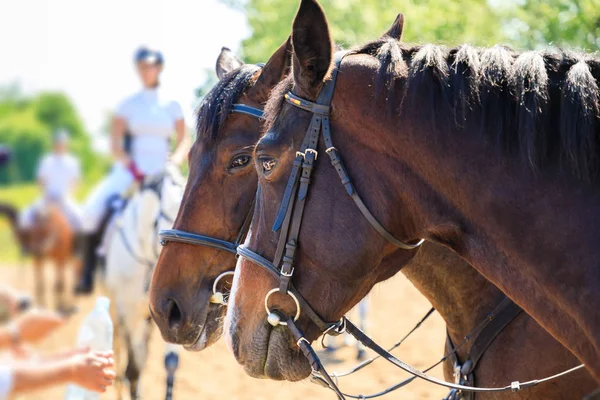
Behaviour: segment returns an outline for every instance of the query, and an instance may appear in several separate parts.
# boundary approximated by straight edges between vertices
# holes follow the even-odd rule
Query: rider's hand
[[[21,316],[14,322],[14,326],[17,330],[19,342],[23,342],[32,343],[41,340],[57,328],[63,325],[65,319],[58,314],[54,312],[36,309],[32,309]]]
[[[128,171],[129,171],[137,182],[142,182],[144,179],[144,175],[142,171],[140,171],[134,161],[130,161],[128,165],[127,166]]]
[[[105,392],[107,387],[112,384],[116,376],[115,372],[112,368],[114,365],[113,353],[112,352],[89,352],[85,354],[78,354],[74,356],[69,360],[71,375],[70,381],[75,384],[88,390],[101,393]]]

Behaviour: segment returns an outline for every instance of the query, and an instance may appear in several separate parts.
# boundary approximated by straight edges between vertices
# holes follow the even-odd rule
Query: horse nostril
[[[181,326],[182,322],[182,313],[176,301],[172,299],[168,299],[167,302],[168,302],[167,306],[168,312],[167,311],[168,319],[168,324],[171,329],[177,329]]]

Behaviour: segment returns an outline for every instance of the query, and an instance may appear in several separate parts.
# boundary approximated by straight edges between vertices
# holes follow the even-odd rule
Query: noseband
[[[234,242],[232,242],[206,235],[188,232],[177,229],[161,230],[159,233],[160,243],[164,246],[169,242],[175,242],[208,247],[228,252],[233,254],[237,254],[237,249],[246,238],[250,225],[254,208],[254,200],[253,200],[245,217],[242,225]],[[213,283],[212,294],[210,302],[214,304],[227,305],[224,293],[218,290],[218,283],[227,276],[233,275],[234,271],[227,271],[220,274]],[[245,104],[238,104],[232,106],[231,113],[244,114],[259,119],[263,119],[263,111]]]
[[[305,204],[311,181],[311,177],[318,155],[317,150],[321,133],[327,154],[347,193],[353,200],[364,217],[377,232],[390,243],[403,250],[416,250],[425,240],[420,240],[413,244],[404,242],[396,238],[383,227],[368,209],[357,192],[339,154],[332,140],[329,119],[332,98],[337,77],[344,54],[338,52],[331,78],[322,88],[316,102],[306,100],[290,92],[285,95],[285,102],[313,114],[310,124],[294,161],[279,211],[272,228],[274,232],[280,232],[277,248],[272,262],[251,250],[242,246],[237,247],[237,254],[249,260],[266,270],[279,282],[279,286],[269,291],[266,296],[264,302],[268,322],[274,327],[281,325],[287,326],[299,347],[311,365],[315,377],[335,392],[339,399],[346,398],[327,372],[310,343],[295,323],[304,312],[323,333],[334,335],[347,332],[387,361],[412,375],[432,383],[458,391],[471,392],[487,392],[518,391],[526,387],[534,386],[543,381],[554,379],[582,368],[582,365],[551,377],[521,383],[517,381],[503,387],[483,388],[450,383],[428,375],[400,360],[373,341],[350,321],[344,317],[338,322],[325,322],[312,308],[293,286],[291,280],[294,273],[294,263]],[[270,297],[276,292],[291,297],[296,307],[294,317],[286,317],[281,312],[272,310],[269,304]],[[354,398],[366,398],[362,396]]]

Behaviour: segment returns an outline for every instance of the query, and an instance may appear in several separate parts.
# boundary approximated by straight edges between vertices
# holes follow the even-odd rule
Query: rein
[[[376,343],[345,317],[336,322],[325,322],[312,308],[293,286],[291,282],[294,272],[294,260],[297,248],[302,219],[312,174],[318,155],[317,150],[321,133],[327,154],[343,185],[365,218],[378,233],[390,243],[401,249],[414,250],[422,244],[423,240],[410,244],[397,239],[384,228],[367,208],[357,192],[332,140],[329,119],[332,99],[336,80],[344,54],[338,53],[331,78],[321,89],[316,102],[308,101],[290,92],[285,95],[285,101],[298,108],[312,113],[313,116],[300,148],[296,155],[282,201],[272,229],[280,234],[276,252],[272,262],[242,245],[237,250],[238,255],[247,259],[271,273],[279,283],[278,287],[271,290],[266,294],[264,302],[268,322],[273,326],[284,325],[289,329],[297,345],[307,359],[313,371],[313,377],[334,391],[339,399],[343,400],[347,398],[328,373],[310,343],[296,324],[303,311],[324,334],[336,335],[347,332],[382,358],[414,376],[389,389],[369,397],[373,398],[385,394],[402,386],[418,377],[431,383],[451,389],[457,392],[490,392],[517,391],[570,373],[585,367],[581,365],[553,376],[521,383],[517,381],[503,387],[473,387],[457,383],[449,383],[420,371],[399,359]],[[293,317],[284,316],[278,311],[272,311],[269,305],[269,298],[276,292],[291,297],[297,309]],[[349,396],[357,399],[368,397],[362,396]],[[459,347],[455,347],[452,352],[453,355]],[[447,355],[435,365],[445,360]]]
[[[240,229],[236,237],[235,241],[232,242],[206,235],[194,233],[176,229],[160,230],[159,235],[161,245],[164,246],[169,242],[175,242],[208,247],[228,252],[233,254],[237,254],[237,249],[244,241],[248,233],[254,210],[254,206],[255,200],[253,199]],[[213,293],[209,301],[214,304],[227,305],[224,293],[218,291],[218,284],[220,280],[227,276],[233,275],[234,271],[226,271],[217,276],[213,284]],[[245,104],[237,103],[232,106],[231,113],[235,113],[247,115],[259,119],[263,119],[263,111]]]

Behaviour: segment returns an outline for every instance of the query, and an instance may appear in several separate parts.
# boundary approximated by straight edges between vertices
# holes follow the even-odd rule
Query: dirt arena
[[[174,400],[217,399],[243,400],[292,399],[335,399],[335,394],[308,381],[294,384],[252,379],[244,374],[221,341],[216,345],[200,353],[180,352],[180,367],[177,372],[174,395]],[[371,295],[369,331],[375,339],[385,346],[393,344],[415,324],[431,306],[400,273],[397,277],[378,286]],[[435,313],[417,333],[395,352],[399,357],[420,369],[426,368],[442,356],[445,330],[443,320]],[[393,384],[408,376],[380,359],[355,375],[340,381],[343,391],[354,394],[371,394]],[[157,329],[151,340],[149,360],[142,378],[142,400],[163,400],[165,392],[165,374],[163,366],[164,345]],[[80,320],[93,305],[93,298],[86,298],[78,302],[81,311],[70,320],[67,326],[61,329],[45,341],[41,347],[44,351],[63,348],[74,344]],[[415,381],[408,386],[386,396],[385,399],[406,399],[410,400],[439,399],[445,394],[445,390],[421,381]],[[33,275],[30,269],[4,266],[0,270],[1,282],[31,292],[33,287]],[[344,348],[336,353],[337,360],[327,363],[328,371],[343,371],[354,364],[355,348]],[[51,400],[64,398],[64,387],[18,397],[29,400]],[[116,399],[115,391],[112,387],[101,399]],[[442,377],[441,370],[438,366],[431,374]]]

